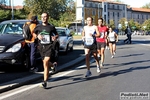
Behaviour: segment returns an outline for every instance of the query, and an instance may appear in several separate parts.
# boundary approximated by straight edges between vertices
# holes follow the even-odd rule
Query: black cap
[[[32,21],[37,20],[37,16],[32,16],[31,19]]]

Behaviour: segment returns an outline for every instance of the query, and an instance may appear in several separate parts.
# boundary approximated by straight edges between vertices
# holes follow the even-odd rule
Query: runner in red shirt
[[[103,67],[104,60],[105,56],[104,53],[106,45],[107,34],[107,30],[108,30],[106,26],[103,25],[103,18],[99,18],[98,21],[98,29],[100,33],[100,37],[98,38],[96,38],[97,44],[97,49],[98,53],[101,58],[101,62],[100,67]]]

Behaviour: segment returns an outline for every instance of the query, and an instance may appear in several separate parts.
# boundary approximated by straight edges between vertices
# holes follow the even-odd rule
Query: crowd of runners
[[[100,73],[101,72],[101,68],[105,65],[103,65],[105,58],[105,48],[109,50],[110,50],[111,58],[114,58],[114,56],[116,53],[116,42],[118,42],[118,35],[114,32],[116,31],[113,31],[112,27],[104,25],[104,21],[103,18],[99,18],[98,20],[98,24],[97,26],[92,23],[93,22],[93,18],[91,17],[87,17],[87,20],[86,18],[87,25],[86,25],[83,27],[82,38],[84,44],[85,60],[87,68],[87,71],[85,77],[88,77],[92,75],[91,71],[90,70],[90,63],[89,58],[90,60],[90,56],[92,53],[94,58],[95,58],[97,69],[97,73]]]

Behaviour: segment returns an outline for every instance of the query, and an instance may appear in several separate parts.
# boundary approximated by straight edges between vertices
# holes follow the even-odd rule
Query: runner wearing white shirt
[[[97,26],[94,26],[92,23],[93,19],[92,17],[88,17],[87,20],[87,24],[88,25],[84,26],[82,34],[83,37],[82,38],[84,42],[84,48],[86,60],[87,71],[85,77],[91,76],[92,74],[90,70],[90,63],[89,61],[90,57],[89,59],[90,55],[90,51],[92,53],[96,61],[97,67],[97,72],[100,73],[100,68],[98,59],[97,55],[97,51],[96,40],[93,38],[98,37],[100,36]],[[93,33],[97,32],[96,33],[96,34]]]
[[[118,42],[118,35],[113,31],[111,27],[109,29],[108,41],[109,39],[109,46],[111,55],[111,59],[112,57],[113,59],[116,52],[116,42]]]

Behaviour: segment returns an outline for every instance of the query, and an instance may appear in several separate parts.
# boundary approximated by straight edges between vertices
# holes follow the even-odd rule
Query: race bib
[[[101,34],[100,38],[104,38],[104,32],[101,32]]]
[[[85,38],[85,45],[92,45],[94,43],[94,39],[92,38]]]
[[[42,35],[43,37],[42,41],[41,39],[41,44],[50,44],[50,36],[48,35]]]

